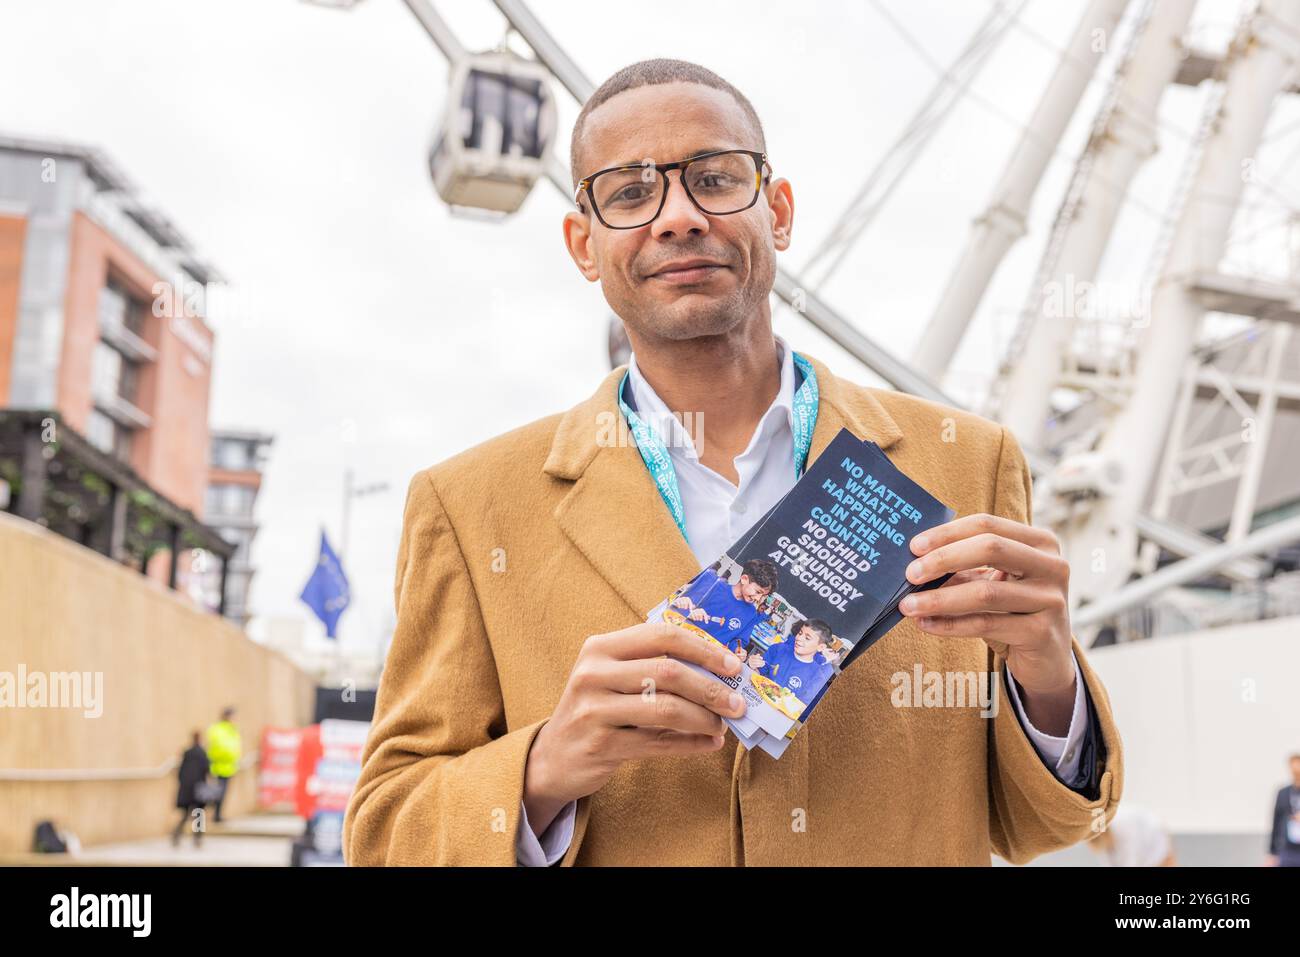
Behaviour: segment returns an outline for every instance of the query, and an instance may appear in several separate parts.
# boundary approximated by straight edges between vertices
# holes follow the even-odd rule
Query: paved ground
[[[173,847],[169,837],[150,838],[134,841],[85,847],[76,855],[11,855],[0,860],[0,864],[50,866],[98,865],[119,866],[250,866],[289,867],[292,841],[303,832],[303,822],[297,816],[266,814],[232,819],[219,825],[214,824],[196,848],[190,835],[185,835],[178,847]]]
[[[211,826],[210,833],[231,836],[254,837],[281,837],[295,839],[303,833],[304,821],[294,814],[280,814],[264,813],[234,818]]]
[[[1263,833],[1240,834],[1173,834],[1173,843],[1178,866],[1261,866],[1264,861],[1267,838]],[[1101,858],[1085,846],[1080,845],[1058,852],[1045,855],[1032,862],[1029,866],[1102,866]],[[1004,861],[994,858],[995,865],[1005,865]]]
[[[288,867],[292,841],[302,833],[304,823],[294,815],[264,814],[237,818],[213,826],[197,849],[188,837],[174,848],[168,838],[156,838],[84,848],[78,855],[11,855],[0,858],[0,865],[74,866],[79,865],[139,866],[249,866]],[[1204,835],[1175,835],[1174,842],[1179,864],[1210,866],[1257,866],[1263,862],[1264,834]],[[1030,866],[1100,866],[1100,860],[1083,846],[1041,857]],[[1005,862],[994,858],[994,865],[1005,866]]]

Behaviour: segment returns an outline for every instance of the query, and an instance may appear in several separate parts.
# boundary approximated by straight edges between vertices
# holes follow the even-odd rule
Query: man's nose
[[[674,235],[685,235],[691,233],[706,234],[709,230],[709,219],[690,199],[682,182],[680,170],[667,173],[667,195],[659,215],[651,224],[652,235],[657,238]]]

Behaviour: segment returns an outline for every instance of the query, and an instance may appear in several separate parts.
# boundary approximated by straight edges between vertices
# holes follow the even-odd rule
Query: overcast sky
[[[394,561],[406,484],[416,471],[489,437],[584,399],[605,373],[607,308],[598,288],[581,279],[562,246],[560,223],[567,201],[541,182],[518,214],[501,225],[452,216],[432,191],[425,157],[443,106],[448,65],[399,0],[367,0],[351,11],[323,9],[293,0],[5,0],[0,6],[0,131],[99,146],[243,293],[250,315],[218,326],[211,425],[267,431],[275,436],[258,510],[253,606],[262,616],[312,618],[296,598],[315,560],[320,526],[338,540],[343,470],[352,467],[361,483],[388,481],[390,490],[355,504],[348,565],[355,603],[342,619],[345,642],[356,650],[379,641],[391,620]],[[794,243],[782,262],[797,270],[936,82],[935,72],[870,4],[765,0],[595,4],[534,0],[533,9],[596,83],[635,59],[672,55],[706,64],[747,92],[763,119],[774,169],[792,181],[796,205]],[[1084,5],[1080,0],[1033,1],[957,110],[825,292],[835,305],[902,356],[909,354],[969,233]],[[947,383],[956,394],[973,395],[986,383],[1025,295],[1043,238],[1105,86],[1105,68],[1092,86],[1036,197],[1029,235],[1004,261]],[[1133,188],[1147,209],[1128,208],[1105,262],[1113,276],[1138,276],[1189,134],[1197,125],[1202,92],[1176,88],[1165,97],[1161,151]],[[990,8],[986,0],[886,0],[886,6],[936,62],[949,64]],[[439,4],[468,48],[489,48],[502,39],[503,21],[487,0]],[[780,311],[777,331],[843,373],[871,382],[860,366],[795,317]],[[1198,16],[1198,35],[1213,41],[1232,21],[1236,4],[1212,0]],[[558,88],[562,157],[577,107]]]

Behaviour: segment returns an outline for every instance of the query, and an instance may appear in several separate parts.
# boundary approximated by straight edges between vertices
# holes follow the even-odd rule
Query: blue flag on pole
[[[338,620],[350,602],[349,585],[340,561],[330,546],[322,529],[319,560],[299,598],[307,604],[324,624],[329,638],[335,638]]]

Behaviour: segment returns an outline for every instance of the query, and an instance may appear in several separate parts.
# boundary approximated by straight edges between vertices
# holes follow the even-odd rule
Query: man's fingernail
[[[914,538],[912,542],[913,549],[922,551],[927,547],[929,539],[925,535],[921,535]]]
[[[900,604],[900,610],[906,614],[915,611],[918,603],[918,600],[913,596],[906,596]]]
[[[744,702],[742,696],[734,692],[729,695],[729,703],[732,709],[739,709],[744,706]]]
[[[740,664],[740,659],[733,654],[728,653],[724,655],[724,664],[728,670],[734,670],[739,668]]]
[[[906,570],[906,577],[912,579],[920,576],[921,564],[919,561],[915,561],[910,563]]]

